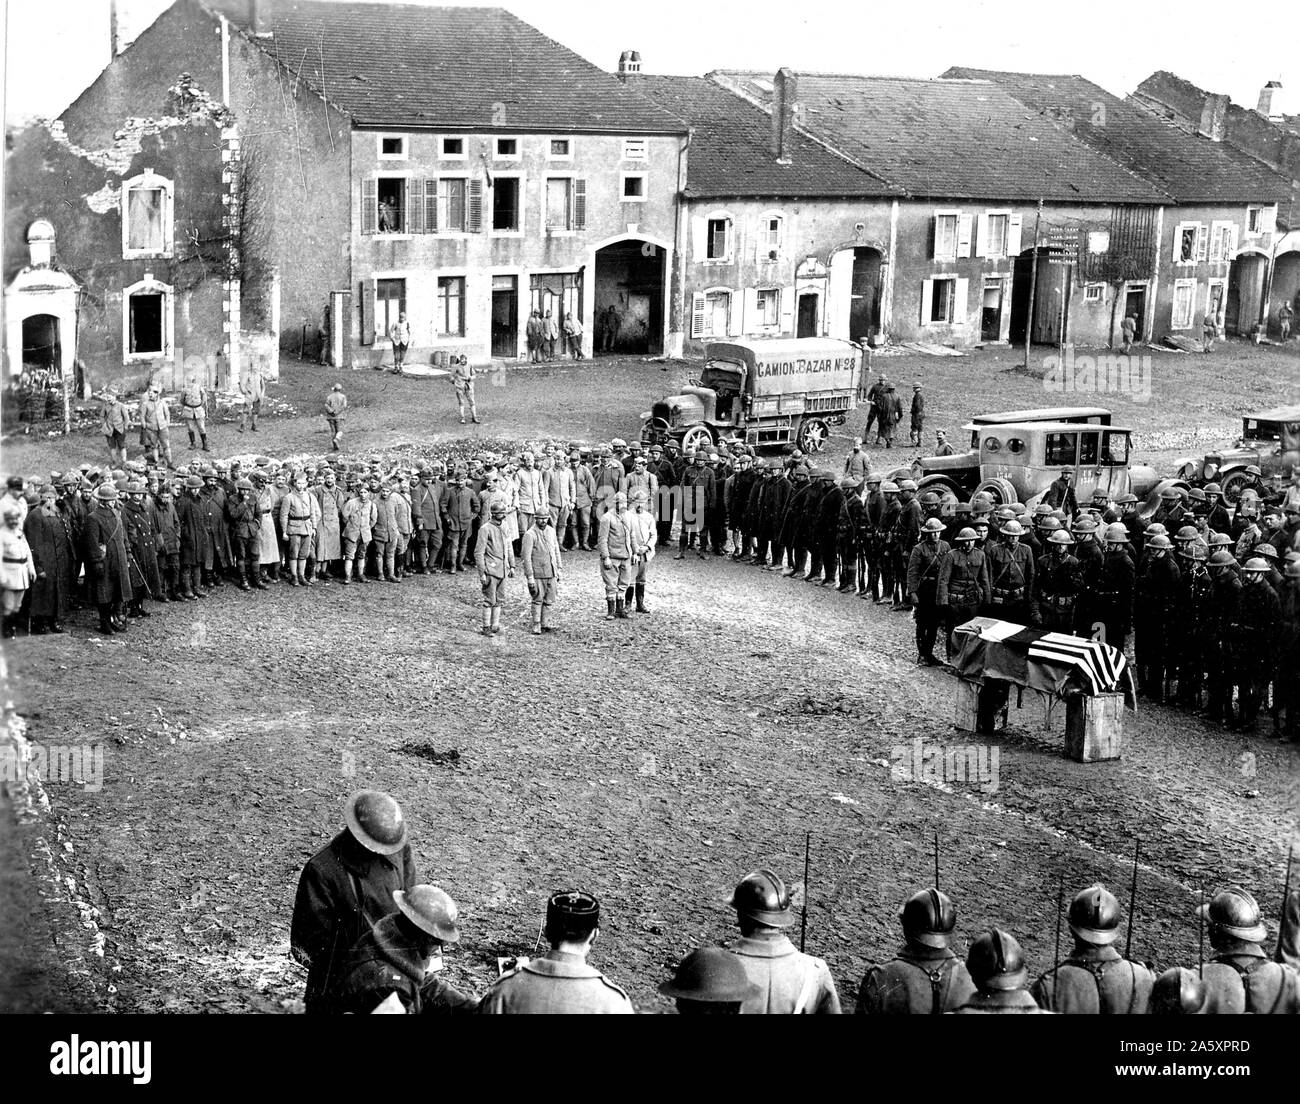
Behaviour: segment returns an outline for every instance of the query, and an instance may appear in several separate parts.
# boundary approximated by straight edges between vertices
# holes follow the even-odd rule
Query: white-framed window
[[[694,293],[692,304],[692,337],[697,338],[720,337],[732,334],[733,306],[734,292],[727,288],[711,288],[704,291]]]
[[[545,190],[545,212],[544,227],[549,232],[567,232],[585,229],[586,195],[586,179],[566,176],[551,176],[546,179]]]
[[[955,260],[959,255],[960,228],[962,219],[958,211],[937,211],[934,216],[934,246],[933,259],[938,260]]]
[[[1191,329],[1194,324],[1197,283],[1196,279],[1181,279],[1175,281],[1174,288],[1171,328],[1177,330]]]
[[[174,183],[146,168],[143,173],[122,183],[121,203],[122,219],[122,249],[124,258],[170,256],[174,253],[173,232]]]
[[[154,279],[152,273],[146,273],[142,280],[124,289],[123,296],[123,362],[150,360],[171,357],[174,346],[174,299],[172,287]]]
[[[1087,238],[1087,252],[1091,255],[1103,255],[1108,253],[1110,248],[1110,234],[1109,230],[1088,231]]]
[[[467,156],[466,145],[466,138],[459,136],[440,136],[439,141],[439,157],[443,160],[465,160]]]
[[[1106,286],[1102,283],[1089,283],[1084,285],[1084,301],[1088,303],[1101,303],[1104,299],[1104,288]]]
[[[1208,258],[1209,248],[1209,236],[1205,225],[1198,222],[1185,222],[1176,224],[1173,247],[1173,263],[1178,264],[1191,265]]]
[[[1205,306],[1205,313],[1214,318],[1217,325],[1222,329],[1226,311],[1227,279],[1208,279]]]
[[[403,135],[379,134],[377,138],[377,155],[379,160],[405,160],[408,155],[407,137]]]
[[[1229,263],[1232,259],[1236,249],[1237,227],[1235,223],[1227,220],[1216,220],[1211,224],[1208,260],[1213,264]]]
[[[1261,205],[1252,205],[1247,207],[1246,231],[1247,235],[1258,235],[1267,231],[1266,216],[1267,208]]]
[[[1010,240],[1010,225],[1012,213],[1010,210],[991,210],[980,214],[976,238],[976,257],[1000,258],[1007,257]],[[965,256],[959,249],[959,255]]]
[[[391,327],[407,309],[407,282],[405,278],[375,278],[375,289],[374,330],[377,340],[385,339]]]
[[[362,183],[361,231],[365,235],[403,235],[411,232],[412,222],[422,214],[421,206],[412,190],[413,185],[422,183],[403,175],[381,175],[366,178]]]
[[[468,194],[470,182],[467,178],[456,176],[441,176],[434,183],[434,220],[429,229],[441,233],[467,232],[470,228],[468,217]],[[481,190],[481,182],[475,181],[479,185]]]
[[[922,285],[920,319],[922,326],[949,324],[955,326],[963,326],[967,323],[969,280],[951,273],[944,273],[923,280]]]
[[[464,276],[439,276],[437,280],[437,291],[435,307],[435,334],[442,337],[453,336],[465,336],[465,285],[466,281]]]
[[[643,161],[648,160],[648,138],[623,138],[622,159],[626,161]]]
[[[496,137],[494,141],[494,156],[496,160],[519,161],[522,157],[522,143],[518,137]]]
[[[755,262],[761,264],[776,262],[780,259],[783,240],[784,217],[778,212],[763,212],[756,221],[755,234]]]
[[[643,172],[621,172],[620,177],[620,194],[623,202],[644,202],[646,198],[647,174]]]
[[[523,233],[524,223],[524,177],[520,174],[493,174],[493,181],[491,191],[491,217],[490,226],[493,233],[499,235],[518,235]]]
[[[951,323],[954,319],[956,296],[956,287],[957,279],[954,277],[934,278],[931,302],[930,322]]]
[[[569,137],[552,137],[547,140],[547,156],[549,160],[558,160],[573,161],[573,139]]]
[[[755,290],[755,323],[762,329],[773,329],[780,326],[781,293],[779,288],[760,288]]]
[[[732,259],[733,235],[733,222],[729,216],[721,215],[706,220],[705,260],[720,262],[728,262]]]

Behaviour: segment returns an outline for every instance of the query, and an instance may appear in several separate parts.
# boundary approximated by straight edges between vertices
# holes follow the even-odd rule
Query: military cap
[[[199,489],[203,487],[203,479],[197,475],[191,475],[186,477],[185,482],[185,487],[192,489]]]
[[[235,485],[237,490],[243,490],[252,491],[254,488],[251,480],[247,478],[241,478],[237,480]]]
[[[1258,465],[1250,464],[1245,469],[1246,474],[1258,477],[1262,475],[1262,472]]]
[[[921,528],[923,532],[929,532],[940,533],[944,531],[945,527],[942,521],[937,518],[928,518]]]
[[[267,468],[271,463],[270,457],[262,456],[258,456],[253,461],[256,466],[260,468]]]
[[[1268,560],[1276,561],[1278,557],[1275,547],[1270,543],[1265,542],[1258,545],[1253,549],[1252,555],[1256,557],[1262,557]]]
[[[1130,493],[1126,493],[1119,496],[1114,501],[1121,506],[1129,503],[1136,503],[1138,500],[1136,496]],[[1176,491],[1173,497],[1177,497]],[[1161,497],[1165,497],[1163,493]]]
[[[116,486],[111,483],[103,483],[96,489],[96,497],[102,501],[112,501],[118,499],[118,492]]]
[[[1005,522],[1001,529],[1001,533],[1005,536],[1023,536],[1025,531],[1022,525],[1017,520],[1013,519]]]
[[[599,902],[593,895],[577,890],[557,892],[548,899],[545,928],[548,939],[557,942],[564,939],[584,939],[599,926],[600,918]]]

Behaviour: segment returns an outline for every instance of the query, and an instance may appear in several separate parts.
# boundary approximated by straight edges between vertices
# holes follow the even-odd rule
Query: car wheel
[[[1225,504],[1235,506],[1240,499],[1242,491],[1251,479],[1244,471],[1237,471],[1231,473],[1222,479],[1221,487]]]
[[[699,450],[710,448],[714,443],[713,434],[707,426],[700,425],[687,429],[682,438],[682,447],[683,453],[689,449]]]
[[[802,423],[798,435],[798,444],[802,451],[806,453],[820,452],[824,450],[829,437],[829,427],[823,419],[807,419]]]
[[[977,488],[975,493],[985,492],[992,497],[995,505],[1004,505],[1018,501],[1018,497],[1014,487],[1007,479],[995,478],[982,482]]]

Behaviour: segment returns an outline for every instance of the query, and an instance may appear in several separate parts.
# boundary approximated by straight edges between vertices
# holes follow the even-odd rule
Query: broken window
[[[162,252],[164,248],[164,234],[163,223],[165,192],[163,188],[135,187],[128,190],[128,249],[133,252]]]
[[[439,277],[437,283],[437,295],[435,328],[439,336],[464,336],[464,311],[465,281],[464,277]]]
[[[160,291],[142,291],[129,295],[128,323],[129,327],[128,350],[130,354],[161,354],[164,350],[164,294]]]
[[[492,226],[493,231],[519,231],[521,227],[521,211],[520,207],[521,181],[516,177],[496,177],[493,183]]]
[[[646,160],[648,156],[648,141],[644,138],[625,138],[623,144],[623,160]]]

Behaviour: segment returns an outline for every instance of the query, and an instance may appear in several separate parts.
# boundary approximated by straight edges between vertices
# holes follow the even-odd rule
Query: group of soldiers
[[[601,928],[601,903],[589,892],[569,889],[549,897],[541,934],[550,949],[539,955],[498,958],[499,975],[479,998],[463,993],[441,978],[444,950],[462,939],[458,906],[444,889],[418,880],[402,808],[389,794],[363,789],[344,803],[345,827],[304,865],[296,892],[290,938],[293,957],[307,969],[304,1009],[309,1013],[631,1014],[635,1010],[625,991],[589,962]],[[1225,887],[1198,910],[1212,953],[1195,968],[1175,967],[1160,973],[1119,953],[1116,947],[1123,919],[1117,897],[1098,883],[1073,896],[1066,919],[1074,946],[1031,985],[1023,950],[1012,935],[995,926],[973,940],[964,961],[952,946],[958,917],[952,898],[934,887],[910,895],[899,914],[904,942],[892,960],[869,969],[858,988],[858,1014],[1295,1014],[1300,1012],[1300,893],[1288,893],[1277,948],[1270,957],[1259,906],[1248,890]],[[688,953],[658,989],[684,1014],[838,1014],[844,1010],[827,962],[796,948],[788,935],[800,919],[784,879],[764,867],[739,880],[730,898],[740,936],[723,947],[703,947]]]

